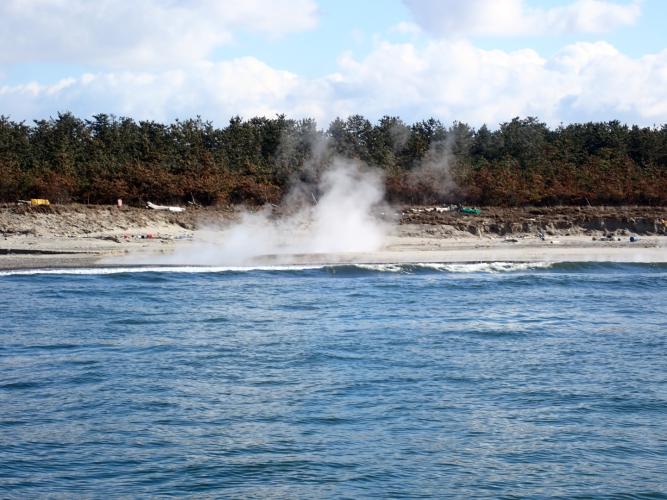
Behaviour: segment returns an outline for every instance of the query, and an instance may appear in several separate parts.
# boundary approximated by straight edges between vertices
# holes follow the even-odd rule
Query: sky
[[[667,123],[667,0],[109,0],[1,0],[0,17],[0,114],[18,121],[47,118],[68,110],[84,118],[100,113],[165,122],[198,116],[224,126],[231,117],[275,116],[282,113],[293,119],[314,117],[322,128],[335,118],[359,113],[374,121],[386,115],[398,116],[408,123],[432,117],[447,123],[455,121],[494,127],[517,116],[535,116],[553,127],[562,123],[615,120],[649,127]]]

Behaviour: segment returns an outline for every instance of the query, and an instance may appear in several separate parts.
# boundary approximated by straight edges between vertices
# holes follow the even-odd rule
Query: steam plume
[[[452,150],[453,137],[449,136],[443,141],[435,142],[431,146],[418,166],[411,170],[408,178],[408,182],[414,189],[427,188],[427,190],[441,198],[448,198],[457,188],[452,171],[455,160]]]
[[[324,171],[317,186],[318,197],[312,192],[309,200],[302,185],[296,194],[286,197],[287,205],[282,207],[283,216],[275,217],[269,207],[254,213],[244,212],[239,221],[223,229],[211,229],[198,232],[193,243],[189,248],[179,251],[169,258],[170,263],[209,265],[241,265],[260,262],[269,258],[288,262],[292,256],[299,254],[336,254],[352,252],[370,252],[381,248],[390,226],[388,221],[379,217],[380,212],[388,213],[383,207],[384,187],[382,175],[376,170],[372,170],[356,162],[339,159],[334,159],[331,167]]]

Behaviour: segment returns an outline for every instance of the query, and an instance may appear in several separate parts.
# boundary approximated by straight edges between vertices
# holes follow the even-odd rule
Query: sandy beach
[[[617,211],[613,217],[608,210],[587,214],[588,227],[575,219],[563,224],[570,209],[556,210],[540,215],[530,211],[493,213],[490,208],[480,216],[467,217],[456,214],[446,214],[431,207],[401,209],[380,249],[361,252],[262,254],[249,259],[247,265],[357,263],[480,262],[667,262],[667,237],[661,224],[662,209],[654,209],[648,218],[637,218],[637,210],[624,219]],[[231,209],[195,210],[179,214],[135,208],[120,210],[113,207],[90,207],[73,205],[41,210],[20,209],[5,207],[0,210],[0,269],[58,268],[161,264],[178,265],[203,264],[188,259],[189,250],[197,249],[200,228],[223,227],[236,217]],[[212,265],[226,265],[225,260],[205,262]]]

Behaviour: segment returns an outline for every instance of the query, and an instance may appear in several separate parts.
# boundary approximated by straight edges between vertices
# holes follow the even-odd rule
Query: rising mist
[[[177,251],[167,258],[169,263],[203,265],[241,265],[262,263],[266,261],[287,263],[297,255],[311,254],[336,254],[370,252],[380,250],[391,227],[391,223],[386,216],[389,212],[384,203],[384,179],[379,170],[368,168],[359,162],[337,158],[321,175],[318,183],[309,191],[305,185],[296,185],[279,208],[268,206],[256,212],[243,211],[239,220],[225,227],[204,229],[196,232],[192,244]]]

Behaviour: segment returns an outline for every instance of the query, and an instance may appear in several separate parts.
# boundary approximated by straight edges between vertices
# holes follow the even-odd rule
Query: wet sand
[[[361,263],[394,263],[517,262],[628,262],[667,263],[667,236],[646,237],[637,242],[624,241],[618,242],[597,241],[584,237],[561,237],[557,239],[542,241],[538,238],[508,239],[474,238],[425,238],[400,236],[390,237],[385,247],[377,251],[358,253],[270,255],[259,256],[241,265],[283,265]],[[101,245],[94,249],[72,249],[77,246],[71,242],[64,246],[69,253],[59,253],[54,241],[47,241],[32,246],[54,253],[12,253],[0,255],[0,269],[60,268],[138,265],[202,265],[200,261],[175,260],[170,256],[177,250],[186,255],[189,242],[167,242],[156,240],[150,242],[120,245],[116,247]],[[235,262],[210,261],[206,265],[239,265]]]

